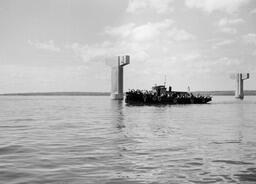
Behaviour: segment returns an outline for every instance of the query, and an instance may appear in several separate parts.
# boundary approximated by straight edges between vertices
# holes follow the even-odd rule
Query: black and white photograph
[[[0,184],[256,184],[256,0],[0,0]]]

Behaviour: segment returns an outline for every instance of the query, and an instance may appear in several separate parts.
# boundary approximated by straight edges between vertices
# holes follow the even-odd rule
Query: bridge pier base
[[[244,80],[249,79],[249,73],[241,74],[243,73],[239,73],[235,74],[236,89],[235,92],[235,98],[242,99],[244,98],[244,88],[243,90],[244,85],[243,84]]]
[[[112,66],[111,71],[111,93],[110,98],[114,100],[123,100],[124,95],[123,92],[123,68],[124,66],[129,64],[130,62],[130,56],[126,55],[124,56],[118,56],[118,61],[116,66]]]

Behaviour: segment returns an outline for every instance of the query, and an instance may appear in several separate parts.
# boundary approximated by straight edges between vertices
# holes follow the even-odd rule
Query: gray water
[[[136,106],[128,106],[117,101],[112,101],[107,97],[17,97],[7,97],[0,97],[0,183],[6,184],[21,183],[52,183],[56,184],[73,183],[168,183],[256,183],[256,97],[246,97],[244,101],[236,100],[232,97],[214,97],[212,104],[198,105]]]

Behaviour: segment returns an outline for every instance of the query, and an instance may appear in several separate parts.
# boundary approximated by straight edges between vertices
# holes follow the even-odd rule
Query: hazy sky
[[[168,85],[172,85],[175,90],[186,90],[188,85],[193,90],[227,90],[234,89],[234,83],[229,75],[234,72],[251,72],[251,78],[245,82],[245,89],[256,89],[256,0],[251,0],[0,0],[0,93],[15,92],[61,91],[110,91],[110,70],[105,61],[118,55],[129,54],[131,58],[131,64],[125,67],[125,89],[132,88],[141,88],[148,89],[155,84],[162,84],[166,75]]]

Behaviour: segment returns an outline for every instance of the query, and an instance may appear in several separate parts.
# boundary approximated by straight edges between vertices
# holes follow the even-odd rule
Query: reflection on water
[[[112,100],[111,102],[110,100],[111,105],[112,115],[112,119],[113,125],[115,125],[117,129],[121,130],[120,131],[124,128],[125,128],[124,120],[123,107],[123,101],[116,100]]]
[[[106,97],[0,97],[0,182],[5,183],[147,183],[256,183],[256,177],[256,97],[248,97],[243,101],[236,100],[231,97],[214,97],[213,103],[206,105],[178,105],[156,106],[133,106],[127,105],[120,101],[113,101]]]

